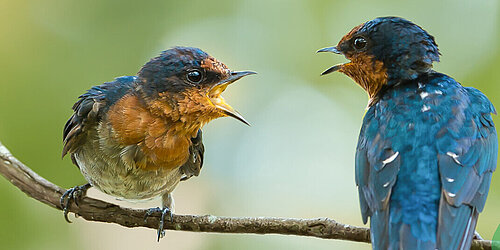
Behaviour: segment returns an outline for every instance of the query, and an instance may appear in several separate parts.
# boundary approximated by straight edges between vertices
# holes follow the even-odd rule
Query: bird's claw
[[[76,186],[67,190],[66,191],[61,197],[60,201],[60,205],[63,210],[65,220],[69,223],[71,223],[71,222],[68,217],[69,209],[71,205],[70,201],[73,201],[78,207],[78,201],[83,197],[86,192],[91,186],[88,182],[87,184],[79,186]]]
[[[161,220],[160,218],[157,234],[157,241],[158,241],[165,236],[165,231],[163,230],[164,228],[165,217],[167,214],[171,223],[173,220],[173,214],[170,208],[166,207],[162,209],[158,207],[154,208],[152,208],[148,209],[146,213],[145,212],[144,220],[146,223],[147,218],[156,212],[160,212],[161,214]]]

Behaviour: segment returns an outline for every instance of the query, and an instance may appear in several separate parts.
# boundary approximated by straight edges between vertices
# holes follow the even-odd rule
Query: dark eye
[[[187,80],[191,83],[196,84],[201,82],[202,78],[203,78],[202,73],[200,70],[195,69],[190,71],[186,74],[186,76]]]
[[[354,45],[355,49],[360,50],[365,48],[367,44],[367,42],[365,38],[361,37],[357,37],[357,39],[356,37],[353,43],[353,47]]]

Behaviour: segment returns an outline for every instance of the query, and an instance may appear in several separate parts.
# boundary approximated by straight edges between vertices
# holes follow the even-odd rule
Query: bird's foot
[[[474,240],[483,240],[483,239],[477,231],[475,231],[473,237]]]
[[[80,186],[76,186],[67,190],[62,196],[60,200],[60,204],[63,210],[65,219],[68,223],[72,223],[71,222],[68,217],[69,209],[71,205],[71,201],[73,201],[78,207],[78,202],[86,193],[86,191],[92,186],[88,183]]]
[[[157,235],[157,241],[159,242],[160,239],[165,236],[165,232],[163,229],[164,227],[165,217],[167,214],[171,223],[173,220],[173,214],[170,208],[166,207],[162,209],[158,207],[154,208],[149,208],[144,217],[144,221],[155,212],[159,212],[161,213],[161,217],[158,228]]]

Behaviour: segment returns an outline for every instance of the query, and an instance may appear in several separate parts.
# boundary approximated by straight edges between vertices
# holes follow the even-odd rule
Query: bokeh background
[[[359,129],[367,102],[366,94],[347,77],[335,73],[322,78],[318,74],[328,67],[346,60],[336,55],[315,54],[316,49],[333,45],[354,26],[379,16],[394,15],[405,17],[419,24],[436,37],[443,56],[435,68],[454,77],[465,85],[480,88],[500,109],[500,50],[498,44],[500,37],[499,2],[495,0],[469,1],[464,0],[378,1],[286,1],[264,0],[243,1],[229,0],[205,1],[94,1],[60,0],[30,1],[0,0],[0,140],[21,160],[42,176],[65,188],[84,183],[84,179],[69,159],[60,160],[62,127],[71,114],[71,107],[78,95],[90,87],[123,75],[134,75],[144,63],[164,49],[177,45],[200,47],[235,70],[255,70],[259,75],[244,78],[225,92],[225,98],[253,124],[250,128],[230,118],[216,120],[205,127],[206,162],[200,176],[180,185],[175,192],[176,212],[182,214],[209,214],[229,216],[269,216],[310,218],[329,217],[344,223],[362,226],[354,177],[354,153]],[[91,222],[73,218],[74,224],[66,224],[60,212],[31,199],[0,177],[0,249],[369,249],[369,244],[291,236],[233,235],[167,231],[167,237],[156,244],[155,231],[141,228],[128,229],[115,225]],[[494,177],[485,211],[479,217],[478,232],[490,240],[500,220],[500,175],[498,170]],[[144,208],[158,206],[159,200],[152,203],[124,205]],[[89,195],[117,202],[95,190],[90,190]]]

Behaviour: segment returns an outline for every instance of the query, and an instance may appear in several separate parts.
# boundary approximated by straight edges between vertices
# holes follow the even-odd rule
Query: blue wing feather
[[[438,227],[438,248],[443,249],[460,249],[469,247],[479,213],[483,210],[490,185],[492,174],[496,167],[498,148],[497,134],[490,114],[496,113],[491,103],[482,93],[473,88],[464,88],[467,92],[470,99],[470,105],[463,111],[465,119],[461,120],[452,120],[452,126],[458,129],[462,137],[450,139],[455,142],[441,148],[438,157],[442,188],[442,200],[440,204],[440,213]]]
[[[390,138],[396,134],[381,134],[384,128],[380,129],[378,121],[374,117],[376,110],[371,108],[365,116],[359,139],[356,153],[355,170],[356,183],[358,187],[359,199],[363,221],[366,225],[369,216],[371,219],[371,236],[374,249],[386,249],[389,243],[387,235],[388,235],[389,225],[387,222],[389,219],[389,212],[388,205],[392,188],[395,183],[400,164],[400,159],[395,151],[391,148],[392,144]],[[384,160],[396,156],[392,161],[384,163]],[[391,126],[396,124],[388,124]]]
[[[73,109],[74,113],[66,123],[63,130],[63,141],[64,145],[62,154],[63,158],[68,152],[72,152],[82,138],[81,135],[88,123],[98,122],[110,106],[128,92],[136,78],[137,77],[131,76],[117,77],[114,82],[108,82],[98,86],[94,86],[85,93],[79,96],[79,100],[73,105]]]

